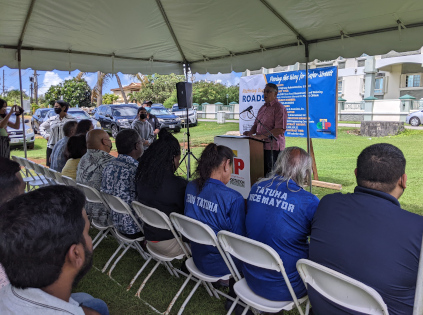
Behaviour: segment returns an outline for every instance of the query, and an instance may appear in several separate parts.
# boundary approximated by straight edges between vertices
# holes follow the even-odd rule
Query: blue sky
[[[70,73],[67,71],[60,71],[54,70],[52,71],[37,71],[39,87],[39,95],[44,94],[51,85],[56,85],[65,80],[75,77],[79,72],[79,70],[75,70]],[[215,81],[227,85],[235,85],[239,83],[239,78],[241,77],[241,73],[231,72],[233,73],[221,74],[194,74],[194,81],[204,80]],[[2,67],[0,70],[0,93],[3,92],[3,71],[4,69],[5,87],[5,91],[13,89],[19,89],[19,71],[16,69],[10,69],[7,67]],[[22,79],[23,89],[29,96],[30,90],[30,82],[29,78],[35,73],[32,69],[24,69],[22,72]],[[107,82],[103,88],[103,94],[110,93],[110,89],[119,87],[114,76],[109,82]],[[95,85],[97,77],[97,73],[89,73],[84,77],[92,89]],[[123,86],[127,85],[133,82],[137,82],[137,80],[128,75],[119,73]]]

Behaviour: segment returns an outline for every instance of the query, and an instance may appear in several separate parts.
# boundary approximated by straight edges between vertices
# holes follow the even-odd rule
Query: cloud
[[[193,81],[201,81],[206,80],[210,82],[220,83],[227,86],[237,85],[239,83],[239,79],[242,74],[243,73],[231,72],[233,73],[229,73],[221,74],[223,73],[213,74],[202,74],[196,73],[194,74],[195,80]]]
[[[55,85],[57,85],[63,81],[58,74],[52,71],[47,71],[44,76],[44,78],[42,83],[40,86],[39,90],[39,94],[45,94],[50,87],[50,86]]]
[[[92,73],[90,74],[86,74],[84,77],[84,78],[87,82],[90,87],[93,88],[97,82],[97,73]]]

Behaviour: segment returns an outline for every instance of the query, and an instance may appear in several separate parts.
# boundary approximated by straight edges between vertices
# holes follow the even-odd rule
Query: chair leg
[[[199,280],[194,287],[188,296],[183,303],[181,307],[178,312],[178,315],[181,315],[183,312],[187,304],[199,286],[202,282],[203,281]]]
[[[178,291],[169,305],[167,309],[164,314],[164,315],[168,315],[170,312],[173,306],[180,295],[186,286],[189,282],[192,277],[191,273],[186,279],[183,284]]]
[[[308,299],[307,298],[306,309],[305,315],[308,315],[310,310],[310,300]]]
[[[143,265],[132,280],[131,281],[128,287],[127,286],[127,291],[129,291],[133,285],[136,280],[152,259],[152,257],[149,257],[148,259]]]
[[[214,296],[218,299],[220,299],[220,298],[216,290],[213,286],[212,283],[206,282],[206,283],[210,288]]]
[[[111,274],[113,270],[116,266],[117,264],[120,260],[126,253],[127,251],[130,247],[131,246],[126,246],[126,247],[119,257],[116,259],[114,263],[110,269],[108,273],[108,275],[111,279]]]
[[[247,305],[244,310],[242,314],[240,315],[246,315],[250,307],[251,306]]]
[[[159,266],[161,262],[159,260],[156,264],[144,280],[140,287],[136,293],[136,296],[139,297],[140,297],[140,294],[142,290],[146,284],[149,279],[158,267]]]
[[[93,249],[95,249],[96,245],[97,247],[96,242],[98,241],[99,237],[100,237],[108,230],[104,230],[102,231],[98,231],[97,235],[95,237],[92,242],[93,246]]]
[[[93,247],[93,251],[96,248],[107,235],[110,231],[109,229],[106,230],[102,232],[104,233],[102,233],[100,238],[98,240]],[[96,237],[97,239],[98,234]],[[99,234],[101,233],[100,231]],[[94,245],[94,242],[93,243]]]
[[[230,308],[227,313],[227,315],[231,315],[237,304],[239,300],[239,297],[236,297],[235,301],[233,302]]]
[[[202,281],[203,284],[206,290],[211,297],[213,297],[213,294],[209,287],[210,286],[206,283],[208,282]]]
[[[171,261],[167,262],[169,266],[169,267],[174,275],[175,275],[178,279],[179,277],[178,271],[177,273],[171,262],[169,262]]]
[[[106,271],[109,265],[114,258],[118,253],[120,250],[124,245],[122,242],[114,253],[109,259],[104,267],[103,266],[102,273],[104,273]]]

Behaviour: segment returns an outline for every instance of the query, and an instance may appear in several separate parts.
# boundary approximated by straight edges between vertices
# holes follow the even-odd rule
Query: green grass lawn
[[[342,193],[353,192],[356,183],[354,173],[357,157],[364,148],[375,143],[385,142],[395,145],[403,151],[407,161],[406,172],[408,176],[407,188],[400,200],[402,207],[409,211],[423,215],[423,206],[420,198],[423,194],[423,188],[421,182],[423,171],[420,165],[420,159],[423,154],[423,131],[417,130],[406,130],[402,135],[379,138],[362,137],[356,134],[357,129],[351,128],[339,128],[338,139],[330,140],[314,139],[313,144],[316,158],[319,180],[335,183],[342,184]],[[171,276],[161,265],[145,287],[141,295],[141,300],[135,297],[135,293],[146,275],[153,265],[152,263],[142,274],[130,291],[126,291],[127,286],[132,278],[143,263],[143,259],[134,251],[130,250],[118,264],[112,275],[115,281],[99,271],[117,247],[116,241],[109,237],[95,250],[94,261],[94,267],[80,283],[76,290],[90,293],[94,296],[102,299],[108,303],[111,314],[156,314],[144,301],[148,303],[161,312],[165,310],[184,279],[178,279]],[[222,125],[212,122],[200,122],[197,127],[190,128],[193,152],[198,158],[206,144],[213,141],[214,136],[224,134],[229,131],[238,130],[238,123],[229,123]],[[200,287],[193,297],[185,310],[184,314],[226,314],[224,307],[224,301],[209,297],[204,289]],[[28,157],[36,159],[45,158],[46,141],[42,139],[36,139],[35,150],[28,150]],[[300,138],[286,138],[286,145],[306,148],[306,139]],[[180,306],[194,284],[192,283],[184,291],[173,308],[171,314],[176,314]],[[336,191],[328,189],[313,187],[312,191],[320,198]],[[11,155],[23,156],[23,150],[12,150]],[[182,142],[185,128],[179,133],[174,135]],[[285,314],[293,315],[298,313],[294,310]],[[193,162],[192,169],[196,168]],[[174,265],[179,266],[179,262]]]

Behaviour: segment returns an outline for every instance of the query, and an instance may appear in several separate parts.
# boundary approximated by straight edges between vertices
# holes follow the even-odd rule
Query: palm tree
[[[92,90],[91,99],[92,104],[96,99],[97,103],[97,107],[98,106],[102,105],[102,91],[104,84],[108,82],[113,76],[113,75],[114,74],[107,73],[107,74],[100,71],[98,71],[97,74],[97,80],[96,84]],[[123,89],[119,75],[116,72],[115,76],[117,81],[123,98],[126,105],[128,103],[126,95]],[[80,72],[76,77],[77,80],[81,80],[86,73],[87,72]]]

